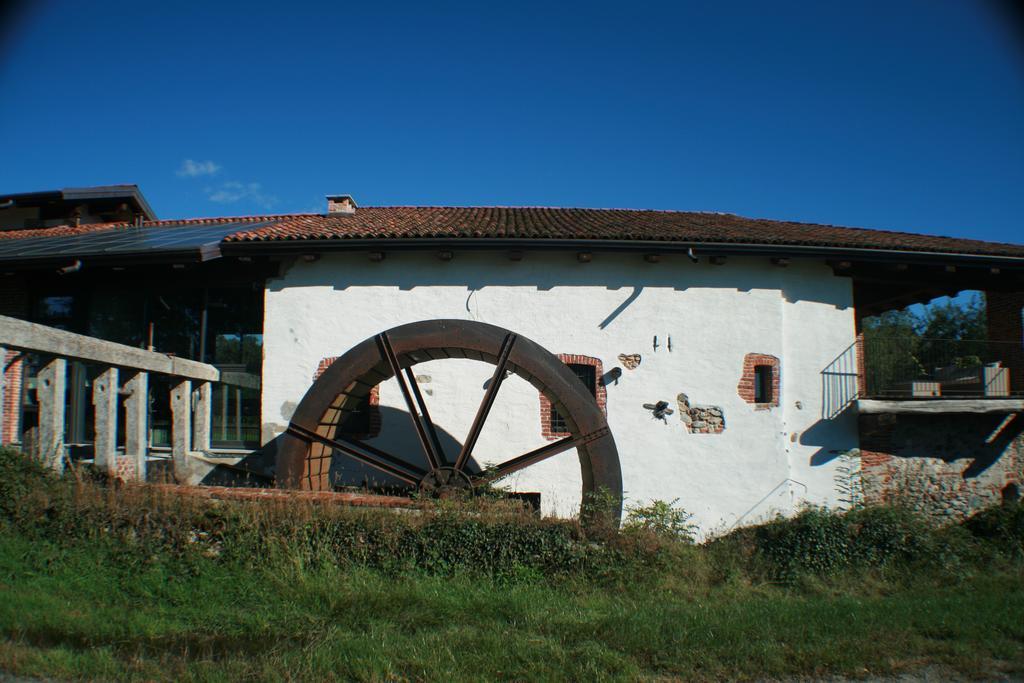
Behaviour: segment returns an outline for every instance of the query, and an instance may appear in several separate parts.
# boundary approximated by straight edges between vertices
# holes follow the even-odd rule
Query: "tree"
[[[969,367],[990,360],[988,350],[985,300],[980,293],[962,300],[952,299],[932,302],[918,311],[908,309],[888,311],[878,316],[865,319],[863,324],[865,369],[868,393],[873,394],[893,390],[898,383],[930,377],[936,368],[946,366]]]
[[[976,294],[966,301],[960,302],[950,298],[941,303],[935,302],[926,307],[921,315],[920,332],[921,340],[920,355],[921,359],[935,359],[936,363],[966,367],[980,364],[989,359],[987,339],[987,326],[985,300],[980,294]]]

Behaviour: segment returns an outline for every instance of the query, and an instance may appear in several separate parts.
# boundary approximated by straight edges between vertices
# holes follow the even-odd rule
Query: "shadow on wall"
[[[978,477],[1010,451],[1016,449],[1018,453],[1024,453],[1024,444],[1020,440],[1024,427],[1024,416],[1017,414],[949,414],[933,415],[865,416],[865,430],[870,432],[873,438],[889,445],[884,451],[897,458],[905,459],[924,458],[937,459],[949,464],[959,460],[972,460],[962,473],[964,480]],[[866,450],[874,450],[866,438]]]
[[[844,453],[857,447],[857,409],[853,405],[831,419],[819,419],[800,434],[799,443],[804,446],[818,447],[811,456],[809,461],[812,466],[821,466],[829,463]],[[843,444],[847,439],[851,440],[847,448],[835,448],[836,444]]]
[[[429,468],[410,415],[407,411],[387,406],[379,406],[382,427],[380,436],[365,440],[370,444],[396,456],[424,470]],[[346,455],[336,453],[332,461],[330,477],[332,483],[337,486],[348,486],[366,488],[388,488],[404,486],[402,482],[387,475]],[[435,425],[442,450],[448,463],[455,462],[463,444],[447,431]],[[471,472],[478,472],[482,469],[474,458],[470,458],[467,468]]]
[[[409,463],[424,470],[429,469],[409,412],[386,406],[378,406],[382,427],[380,436],[365,440],[365,442],[405,460]],[[208,485],[252,486],[259,487],[273,484],[278,436],[260,449],[247,456],[234,467],[219,466],[214,468],[203,478],[202,483]],[[387,489],[404,487],[404,483],[387,475],[344,454],[335,453],[331,463],[330,480],[336,486],[366,487]],[[448,463],[453,463],[461,450],[463,444],[451,434],[435,425],[439,440]],[[483,469],[472,456],[467,465],[468,472],[477,473]]]
[[[440,262],[429,253],[392,251],[383,262],[368,263],[365,253],[344,254],[291,268],[281,277],[267,281],[267,291],[274,292],[289,288],[331,286],[339,291],[352,287],[387,286],[408,290],[425,286],[452,286],[477,291],[494,286],[533,287],[541,291],[557,287],[599,287],[611,290],[633,290],[626,299],[599,325],[603,329],[640,296],[645,287],[677,289],[706,288],[745,292],[758,289],[781,290],[786,301],[811,301],[841,306],[836,302],[850,301],[848,279],[836,277],[827,265],[820,263],[796,264],[783,269],[757,257],[731,259],[724,265],[712,265],[703,260],[695,265],[684,255],[663,255],[661,264],[644,263],[642,254],[595,254],[592,263],[578,263],[575,251],[530,253],[520,262],[509,261],[503,251],[458,253],[452,262]],[[339,260],[346,265],[338,268]]]

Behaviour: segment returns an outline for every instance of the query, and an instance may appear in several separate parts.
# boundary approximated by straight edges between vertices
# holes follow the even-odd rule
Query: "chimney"
[[[347,195],[327,195],[327,211],[328,215],[341,214],[354,214],[358,206],[352,196]]]

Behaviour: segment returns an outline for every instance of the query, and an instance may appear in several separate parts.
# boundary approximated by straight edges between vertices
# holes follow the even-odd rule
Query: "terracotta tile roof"
[[[311,240],[468,239],[594,240],[668,242],[697,245],[712,243],[911,251],[1024,258],[1024,245],[1000,243],[911,233],[741,217],[733,214],[638,210],[518,207],[361,207],[353,214],[288,214],[153,221],[144,222],[143,226],[210,225],[233,222],[271,224],[230,234],[224,241],[236,245]],[[75,235],[130,227],[129,223],[110,223],[0,232],[0,239]]]
[[[663,242],[817,246],[864,249],[899,250],[1024,257],[1024,245],[1017,245],[910,233],[740,217],[732,214],[642,210],[509,207],[361,207],[353,214],[295,216],[255,230],[235,233],[227,238],[227,242],[324,239],[511,238],[577,240],[627,240]]]

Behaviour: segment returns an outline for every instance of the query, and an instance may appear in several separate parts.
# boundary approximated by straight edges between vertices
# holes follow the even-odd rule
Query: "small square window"
[[[774,401],[773,390],[773,367],[769,365],[757,365],[754,369],[754,399],[755,403],[771,403]]]

